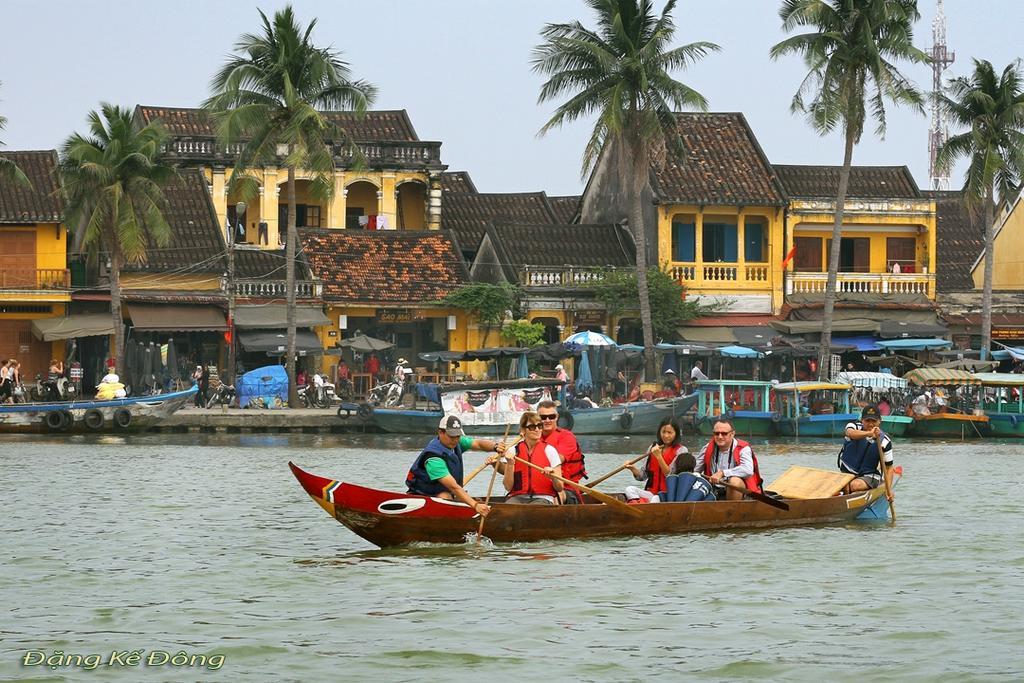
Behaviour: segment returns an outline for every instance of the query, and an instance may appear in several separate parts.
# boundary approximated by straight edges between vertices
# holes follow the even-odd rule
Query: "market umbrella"
[[[163,352],[160,344],[154,342],[151,344],[153,351],[153,367],[154,383],[162,389],[165,385],[165,380],[166,374],[163,359]]]
[[[167,364],[168,376],[171,381],[175,382],[179,380],[180,376],[175,347],[173,339],[168,339],[167,360]]]
[[[576,376],[575,385],[576,394],[589,392],[593,387],[593,381],[588,356],[587,349],[583,348]]]
[[[141,367],[142,371],[140,385],[144,387],[148,390],[151,390],[153,385],[153,370],[154,364],[153,355],[153,344],[147,345],[143,344],[140,350],[142,357]]]
[[[573,334],[563,341],[567,344],[576,344],[586,346],[617,346],[616,342],[606,335],[600,333],[587,330]]]
[[[526,379],[529,375],[529,368],[526,350],[518,358],[516,378],[521,379]]]
[[[387,350],[393,348],[395,344],[361,334],[348,338],[344,339],[338,344],[343,348],[350,348],[354,351],[360,353],[367,353]]]

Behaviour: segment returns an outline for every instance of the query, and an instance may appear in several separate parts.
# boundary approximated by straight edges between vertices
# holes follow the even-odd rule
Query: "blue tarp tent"
[[[890,350],[919,351],[952,347],[952,341],[937,339],[901,339],[878,341],[877,345],[883,349]]]
[[[837,336],[833,337],[833,343],[839,345],[854,347],[855,351],[876,351],[882,348],[873,336],[868,335],[866,336]]]
[[[764,356],[756,350],[740,346],[732,345],[719,348],[718,350],[721,355],[726,357],[743,358],[760,358]]]
[[[245,408],[251,400],[258,397],[262,397],[266,405],[270,406],[274,404],[274,397],[278,397],[286,405],[288,398],[288,380],[287,373],[284,367],[279,365],[270,365],[247,372],[239,379],[237,388],[239,407]]]

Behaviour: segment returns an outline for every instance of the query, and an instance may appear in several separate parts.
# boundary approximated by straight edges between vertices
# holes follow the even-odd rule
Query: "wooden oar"
[[[624,470],[630,465],[634,465],[650,455],[649,451],[632,460],[627,464],[620,465],[620,466],[608,473],[589,483],[589,486],[593,487],[597,485]]]
[[[723,479],[719,483],[727,488],[739,491],[753,499],[779,509],[787,511],[791,508],[787,503],[778,500],[766,495],[752,491],[743,486],[732,484]]]
[[[489,484],[485,500],[485,505],[489,505],[489,503],[498,470],[496,463],[495,464]],[[478,529],[478,533],[476,541],[476,545],[481,545],[482,533],[484,528],[486,517],[482,515],[481,517]],[[507,424],[501,443],[504,443],[510,431],[511,424]]]
[[[475,477],[489,465],[489,463],[485,461],[485,462],[473,471],[469,476],[465,478],[462,485],[463,485],[464,489],[470,482]],[[511,443],[508,447],[512,447],[522,440],[522,437],[516,437]]]
[[[877,445],[879,453],[879,464],[882,475],[882,479],[884,484],[890,512],[892,521],[894,524],[896,520],[896,515],[894,507],[894,501],[891,499],[892,493],[888,478],[886,477],[887,471],[882,443],[881,433],[877,441]]]
[[[548,476],[586,492],[598,500],[602,502],[613,506],[617,506],[632,515],[639,516],[643,514],[638,508],[638,506],[631,506],[616,498],[566,478],[553,474],[548,475],[545,471],[545,468],[523,459],[516,456],[508,456],[512,459],[544,473]]]

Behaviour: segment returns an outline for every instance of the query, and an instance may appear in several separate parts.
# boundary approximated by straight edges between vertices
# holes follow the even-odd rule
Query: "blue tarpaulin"
[[[882,348],[873,336],[838,336],[833,338],[833,344],[853,347],[857,351],[875,351]]]
[[[732,345],[719,348],[718,350],[721,355],[726,357],[743,358],[759,358],[764,356],[755,350],[745,347]]]
[[[287,373],[284,367],[279,365],[270,365],[247,372],[239,379],[237,388],[239,407],[245,408],[251,400],[261,396],[267,406],[273,405],[275,397],[279,398],[283,403],[287,404],[288,394],[288,380]]]
[[[932,339],[910,339],[901,339],[878,341],[877,344],[881,348],[889,350],[901,350],[920,351],[932,349],[952,347],[952,341],[934,338]]]

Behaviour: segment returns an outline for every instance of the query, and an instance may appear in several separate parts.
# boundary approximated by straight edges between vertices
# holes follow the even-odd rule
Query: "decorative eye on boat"
[[[420,498],[402,498],[389,500],[379,504],[377,509],[381,514],[398,515],[414,511],[422,508],[427,503],[426,499]]]

